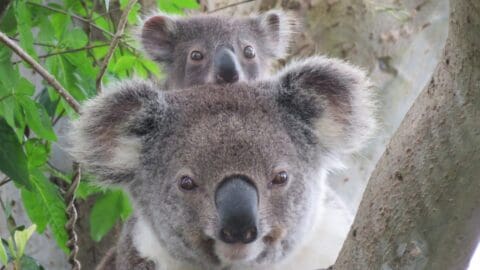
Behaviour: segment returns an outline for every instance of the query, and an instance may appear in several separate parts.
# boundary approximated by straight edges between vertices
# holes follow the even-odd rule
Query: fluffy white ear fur
[[[315,134],[327,151],[326,155],[331,164],[338,164],[342,155],[349,154],[360,150],[376,131],[377,123],[375,115],[376,107],[372,85],[365,72],[358,68],[344,61],[320,56],[316,56],[301,60],[293,61],[277,74],[274,80],[280,83],[286,90],[295,92],[294,97],[299,104],[307,104],[306,106],[318,106],[310,109],[322,111],[313,121],[313,126]],[[311,100],[315,100],[316,105],[312,105]]]
[[[128,131],[137,116],[141,114],[146,103],[161,106],[165,106],[162,93],[150,82],[138,80],[131,80],[111,84],[98,96],[88,101],[83,104],[81,117],[72,123],[72,128],[68,135],[71,145],[67,151],[88,170],[100,177],[100,184],[115,184],[132,177],[135,170],[138,166],[141,147],[140,138]]]

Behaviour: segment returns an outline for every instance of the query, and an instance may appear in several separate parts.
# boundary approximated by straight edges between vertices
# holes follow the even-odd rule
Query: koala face
[[[276,264],[293,252],[307,235],[315,217],[317,202],[322,192],[317,176],[318,172],[330,168],[340,155],[358,150],[375,128],[368,80],[362,72],[344,62],[318,57],[288,66],[275,77],[265,81],[227,85],[208,84],[189,89],[164,92],[151,83],[135,81],[119,83],[110,94],[106,91],[85,105],[81,118],[75,123],[71,137],[75,145],[71,152],[87,169],[99,176],[101,182],[108,185],[120,185],[129,192],[134,202],[136,214],[147,223],[160,243],[175,260],[202,266],[206,269],[257,267]]]
[[[167,74],[166,86],[170,89],[177,89],[207,83],[225,84],[240,81],[248,81],[263,77],[268,73],[272,60],[282,57],[287,49],[294,24],[293,17],[280,11],[271,11],[260,16],[243,18],[230,18],[212,15],[200,15],[182,18],[163,15],[155,15],[146,19],[141,30],[141,42],[146,52],[155,60],[165,66]]]

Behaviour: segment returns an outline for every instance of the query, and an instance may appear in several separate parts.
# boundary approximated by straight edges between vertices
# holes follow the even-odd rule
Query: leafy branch
[[[39,55],[38,58],[42,59],[57,55],[59,55],[73,53],[88,50],[97,48],[109,46],[111,44],[106,43],[104,44],[91,45],[80,48],[71,49],[60,51],[50,53],[42,55]],[[21,62],[22,61],[14,61],[16,62],[12,62],[12,64],[17,64]]]
[[[4,44],[10,48],[22,59],[29,64],[56,90],[75,111],[75,112],[80,113],[80,105],[67,91],[56,79],[53,75],[52,75],[45,69],[27,53],[19,46],[6,35],[2,32],[0,32],[0,39]]]
[[[127,5],[122,14],[117,27],[117,30],[112,40],[108,51],[100,68],[100,70],[96,79],[96,84],[97,92],[101,92],[102,83],[102,79],[105,72],[112,56],[120,40],[123,35],[124,31],[127,21],[129,12],[137,1],[138,0],[129,0]]]

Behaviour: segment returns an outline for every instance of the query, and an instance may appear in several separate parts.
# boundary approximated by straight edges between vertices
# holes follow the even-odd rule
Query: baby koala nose
[[[215,78],[216,82],[220,84],[227,83],[236,83],[239,79],[239,75],[238,66],[235,55],[230,49],[225,47],[221,47],[216,53],[214,61],[215,73]]]
[[[226,178],[217,189],[215,197],[216,204],[221,226],[219,236],[221,241],[231,244],[240,242],[246,244],[253,242],[257,239],[258,231],[258,215],[257,210],[258,200],[258,196],[256,188],[246,177],[239,175]]]

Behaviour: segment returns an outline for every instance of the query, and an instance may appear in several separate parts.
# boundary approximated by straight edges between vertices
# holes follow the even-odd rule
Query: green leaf
[[[54,13],[50,15],[51,21],[51,23],[55,32],[55,36],[57,37],[57,40],[62,40],[63,36],[67,31],[68,27],[72,25],[72,22],[70,16],[68,15],[63,14],[59,13]]]
[[[152,74],[157,77],[160,77],[162,74],[159,67],[155,62],[148,59],[143,59],[142,58],[141,63],[145,69],[146,69]]]
[[[26,255],[22,257],[20,261],[20,269],[23,270],[44,270],[44,266],[43,268],[36,260],[29,256],[26,256]]]
[[[96,241],[100,241],[104,235],[110,231],[110,230],[119,219],[125,220],[132,212],[132,208],[128,198],[122,191],[118,190],[110,190],[105,192],[102,196],[98,198],[90,213],[90,232],[92,239]]]
[[[14,242],[12,238],[11,237],[7,240],[8,244],[8,248],[10,249],[8,249],[12,258],[16,258],[16,251]]]
[[[44,88],[41,92],[38,97],[38,101],[46,110],[49,117],[54,117],[56,109],[59,103],[59,99],[60,97],[53,101],[50,98],[48,94],[48,92],[46,88]]]
[[[17,257],[20,258],[23,256],[26,245],[28,242],[30,238],[35,231],[36,230],[36,226],[37,225],[33,224],[31,226],[26,229],[22,231],[18,230],[14,232],[14,238],[17,249]]]
[[[49,157],[50,148],[48,144],[44,144],[40,139],[32,138],[25,143],[25,148],[27,155],[29,168],[33,168],[43,166],[47,161]]]
[[[16,134],[3,118],[0,118],[0,170],[6,175],[12,179],[15,183],[25,187],[28,189],[32,188],[29,178],[28,172],[27,159],[21,145],[18,140]]]
[[[96,194],[101,192],[102,190],[101,188],[95,185],[85,181],[82,179],[80,182],[75,194],[76,197],[81,199],[85,199],[91,195]]]
[[[31,31],[32,29],[31,19],[31,15],[28,7],[26,1],[15,1],[14,4],[15,15],[18,26],[19,37],[20,41],[20,46],[29,54],[37,60],[37,55],[33,45],[34,41],[33,35]]]
[[[141,5],[139,3],[135,3],[131,10],[130,11],[128,15],[128,23],[132,25],[138,24],[137,23],[139,19],[139,15],[138,14],[141,9]]]
[[[37,36],[39,42],[45,43],[48,44],[52,44],[52,45],[57,43],[57,40],[55,34],[55,30],[52,24],[48,18],[47,16],[41,16],[39,19],[40,23],[39,24],[39,32]]]
[[[57,243],[64,251],[68,250],[66,246],[68,235],[65,226],[67,220],[65,203],[58,193],[58,190],[40,170],[34,168],[30,170],[31,181],[33,187],[33,191],[22,189],[21,193],[23,202],[27,213],[32,222],[37,225],[37,229],[41,234],[45,229],[46,225],[48,224]]]
[[[157,4],[160,9],[166,12],[171,13],[183,14],[184,13],[184,9],[195,9],[199,7],[199,5],[196,0],[157,0]]]
[[[13,5],[9,5],[7,10],[4,13],[0,19],[0,30],[8,35],[13,35],[16,33],[17,27],[17,23],[14,12]]]
[[[23,109],[25,114],[25,118],[28,125],[35,133],[38,137],[46,139],[52,141],[56,141],[57,138],[54,131],[48,114],[43,106],[27,97],[19,96],[18,99]]]
[[[125,55],[127,56],[121,56],[116,62],[113,68],[113,71],[118,74],[120,74],[132,68],[137,60],[137,57],[129,55]]]
[[[5,266],[8,262],[8,258],[6,250],[3,244],[3,240],[2,242],[0,238],[0,262]]]
[[[68,31],[64,34],[63,38],[60,43],[64,46],[66,47],[75,48],[80,48],[85,46],[88,42],[88,37],[82,29],[78,28],[75,28]]]

